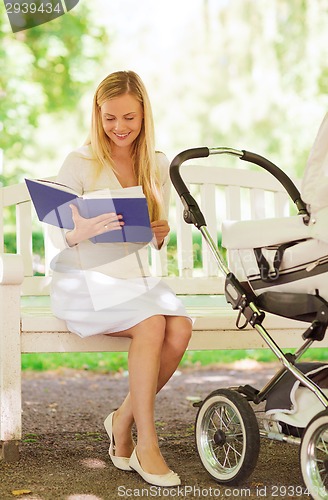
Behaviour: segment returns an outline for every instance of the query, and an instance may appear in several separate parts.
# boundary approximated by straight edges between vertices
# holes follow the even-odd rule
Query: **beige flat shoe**
[[[121,470],[128,471],[132,471],[132,469],[129,465],[130,458],[126,457],[117,457],[115,454],[115,447],[112,429],[113,425],[113,418],[115,411],[108,415],[108,416],[104,422],[104,426],[108,435],[110,439],[109,455],[111,460],[115,467]]]
[[[130,468],[134,470],[148,483],[152,485],[158,486],[169,487],[178,486],[182,483],[179,477],[175,472],[171,471],[166,474],[160,475],[152,474],[145,472],[142,468],[137,456],[136,451],[136,447],[131,456],[129,463]]]

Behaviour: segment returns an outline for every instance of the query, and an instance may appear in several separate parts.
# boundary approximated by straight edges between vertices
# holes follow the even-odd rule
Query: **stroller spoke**
[[[233,453],[234,453],[235,463],[238,463],[239,458],[240,460],[241,455],[235,447],[232,447]]]
[[[234,457],[234,460],[236,464],[237,464],[240,459],[242,455],[234,446],[229,445],[232,453],[233,453]]]
[[[226,415],[225,408],[221,406],[219,414],[218,412],[216,412],[219,420],[221,430],[222,429],[228,429],[228,423],[230,422],[226,422],[225,415]]]
[[[233,451],[236,458],[236,460],[240,458],[242,455],[238,450],[236,447],[230,445],[230,446]]]
[[[328,455],[328,447],[326,442],[324,438],[321,438],[321,440],[320,444],[317,445],[318,449],[327,454],[325,455]]]
[[[231,463],[229,457],[230,446],[228,445],[226,446],[224,446],[224,461],[223,465],[225,468],[227,463],[229,468],[233,467],[231,465]]]
[[[215,434],[216,430],[217,432],[218,427],[214,422],[212,418],[210,420],[210,424],[208,428],[208,432],[210,432],[214,434]]]

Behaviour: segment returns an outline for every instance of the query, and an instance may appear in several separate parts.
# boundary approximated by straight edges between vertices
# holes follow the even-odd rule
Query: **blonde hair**
[[[100,83],[94,95],[90,136],[86,143],[91,145],[94,155],[99,164],[99,170],[94,174],[98,175],[103,168],[114,168],[114,163],[112,157],[110,140],[105,133],[103,128],[100,108],[107,101],[125,94],[129,94],[133,96],[141,103],[143,110],[143,118],[141,130],[133,145],[132,154],[133,166],[138,185],[141,185],[147,200],[149,208],[150,217],[152,221],[159,219],[161,214],[162,199],[159,184],[159,169],[156,161],[153,117],[149,98],[145,87],[139,76],[134,71],[119,71],[110,74]]]

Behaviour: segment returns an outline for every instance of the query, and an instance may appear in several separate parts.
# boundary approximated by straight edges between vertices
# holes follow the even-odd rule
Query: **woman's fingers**
[[[164,233],[165,237],[169,232],[170,229],[167,221],[165,220],[159,220],[151,223],[151,227],[155,235],[163,235]]]
[[[110,213],[108,214],[103,214],[100,218],[100,219],[97,223],[98,226],[100,226],[100,229],[104,228],[104,231],[107,231],[119,229],[124,225],[124,223],[122,215],[118,215],[115,213]]]
[[[151,227],[155,229],[158,228],[158,229],[162,228],[169,229],[169,226],[167,220],[156,220],[158,221],[154,221],[151,223]]]
[[[124,224],[123,218],[121,214],[117,214],[113,212],[109,213],[102,214],[98,216],[90,218],[86,218],[80,215],[78,208],[73,204],[71,204],[70,207],[72,211],[72,218],[74,223],[75,229],[81,239],[87,239],[97,234],[101,234],[108,231],[120,229]]]
[[[170,230],[169,223],[165,220],[158,220],[151,223],[151,227],[156,240],[159,247],[162,245],[165,238],[168,234]]]
[[[73,204],[69,205],[72,211],[72,216],[74,223],[75,221],[78,217],[80,217],[79,211],[77,207]]]

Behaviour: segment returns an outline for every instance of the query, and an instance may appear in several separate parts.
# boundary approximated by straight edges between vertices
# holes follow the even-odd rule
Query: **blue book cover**
[[[38,217],[40,221],[62,228],[70,230],[74,228],[71,209],[69,205],[74,204],[78,207],[81,216],[87,218],[94,217],[106,213],[114,212],[119,215],[123,216],[124,225],[119,229],[106,232],[89,239],[95,243],[116,242],[137,242],[148,243],[153,237],[150,222],[147,201],[145,197],[129,197],[97,198],[97,192],[92,193],[95,197],[82,198],[67,187],[55,182],[44,180],[35,180],[25,179],[27,187]]]

